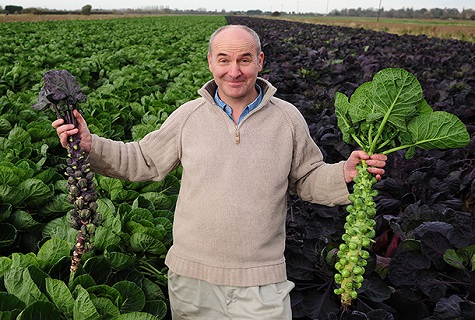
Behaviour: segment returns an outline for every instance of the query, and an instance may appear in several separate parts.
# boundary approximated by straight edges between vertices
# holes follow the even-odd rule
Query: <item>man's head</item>
[[[211,36],[209,42],[208,54],[210,54],[212,49],[212,43],[217,34],[218,34],[222,31],[231,28],[241,28],[246,31],[253,36],[254,40],[256,44],[257,54],[258,56],[261,52],[261,44],[260,39],[257,33],[252,29],[246,26],[242,25],[227,25],[222,27],[221,27],[214,32]]]
[[[257,92],[255,88],[255,82],[258,74],[262,69],[264,59],[264,55],[261,51],[261,47],[259,37],[253,30],[241,25],[228,25],[217,30],[210,38],[208,57],[209,68],[219,88],[219,96],[225,102],[233,106],[233,104],[250,103],[257,97]]]

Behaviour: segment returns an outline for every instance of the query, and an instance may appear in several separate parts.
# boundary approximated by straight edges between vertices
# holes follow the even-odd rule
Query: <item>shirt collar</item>
[[[246,105],[247,113],[248,113],[257,107],[260,103],[262,101],[263,95],[261,87],[256,83],[255,85],[256,89],[258,92],[258,97],[251,103],[247,106]],[[231,108],[226,103],[219,98],[218,92],[219,88],[217,88],[215,92],[214,99],[215,103],[220,107],[227,112],[227,110],[225,110]]]

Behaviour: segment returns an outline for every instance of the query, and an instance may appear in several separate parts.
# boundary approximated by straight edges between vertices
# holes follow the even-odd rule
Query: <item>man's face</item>
[[[223,30],[216,35],[211,44],[211,51],[208,55],[209,68],[219,88],[219,96],[226,103],[231,104],[238,101],[251,103],[257,97],[255,87],[255,82],[258,75],[262,68],[264,57],[264,53],[257,54],[257,45],[253,36],[243,29],[235,27]]]

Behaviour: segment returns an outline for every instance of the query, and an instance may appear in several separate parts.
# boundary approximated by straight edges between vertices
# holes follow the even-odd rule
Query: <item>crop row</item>
[[[164,257],[172,242],[173,212],[180,184],[180,170],[176,171],[160,182],[133,183],[96,175],[94,179],[97,186],[98,210],[105,221],[95,231],[94,251],[84,254],[79,270],[71,276],[69,266],[77,231],[70,227],[68,212],[73,206],[68,202],[65,176],[66,152],[60,145],[51,123],[56,117],[52,109],[50,113],[37,112],[30,107],[37,102],[45,71],[62,68],[75,76],[88,98],[82,109],[92,131],[107,137],[126,141],[137,140],[160,125],[177,106],[197,96],[197,90],[210,77],[206,57],[209,34],[227,21],[222,17],[161,17],[155,18],[78,21],[58,21],[35,23],[13,23],[0,25],[0,168],[0,302],[0,319],[107,319],[162,319],[168,316],[166,285],[167,281]]]
[[[375,73],[385,68],[403,68],[416,75],[423,89],[423,96],[434,110],[443,110],[457,115],[463,122],[471,135],[471,142],[467,147],[449,150],[418,151],[413,159],[406,160],[403,152],[389,155],[385,177],[375,185],[379,193],[375,200],[377,205],[375,242],[370,246],[370,254],[362,286],[358,291],[358,298],[348,313],[342,313],[337,298],[333,295],[335,271],[334,267],[343,231],[345,212],[343,207],[328,208],[303,202],[293,197],[289,197],[286,256],[289,278],[297,284],[291,294],[294,319],[470,319],[475,317],[475,287],[473,281],[475,266],[475,43],[418,36],[401,36],[357,28],[333,27],[285,21],[232,16],[228,18],[229,23],[245,24],[256,30],[261,36],[266,59],[263,75],[279,89],[277,95],[295,104],[307,120],[312,136],[323,152],[328,162],[337,162],[347,157],[352,148],[343,142],[335,114],[334,99],[336,91],[350,96],[358,86],[372,78]]]

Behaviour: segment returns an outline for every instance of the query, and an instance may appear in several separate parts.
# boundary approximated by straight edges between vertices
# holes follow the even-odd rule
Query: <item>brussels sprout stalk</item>
[[[406,149],[405,155],[408,160],[414,156],[416,148],[427,149],[442,149],[464,147],[470,142],[470,136],[465,126],[455,115],[442,111],[433,111],[422,96],[422,88],[415,76],[405,70],[388,68],[380,71],[368,82],[358,87],[349,100],[345,95],[339,92],[335,93],[335,111],[344,142],[357,145],[370,156],[377,153],[386,154]],[[367,171],[368,165],[364,161],[357,167],[358,173],[354,180],[354,189],[349,198],[351,204],[347,206],[345,232],[342,236],[343,243],[339,247],[338,260],[335,264],[336,273],[334,279],[338,286],[334,291],[340,298],[343,309],[347,309],[351,303],[357,296],[357,290],[363,285],[365,268],[369,254],[368,250],[375,236],[375,224],[376,205],[373,199],[378,193],[373,187],[377,180]]]
[[[101,222],[101,216],[97,211],[97,197],[95,189],[94,174],[91,170],[84,149],[80,147],[81,138],[77,135],[73,135],[68,138],[67,151],[68,155],[65,175],[68,177],[67,185],[68,195],[68,201],[73,205],[73,209],[69,213],[71,227],[79,231],[77,236],[70,268],[72,275],[77,270],[83,254],[92,249],[91,238],[94,235],[95,229]],[[73,114],[73,110],[78,108],[78,103],[86,100],[86,96],[81,93],[81,89],[73,76],[68,72],[64,70],[50,70],[44,74],[44,86],[40,91],[38,104],[32,107],[37,110],[42,110],[51,105],[58,119],[63,119],[66,124],[72,124],[77,127],[77,121]]]

